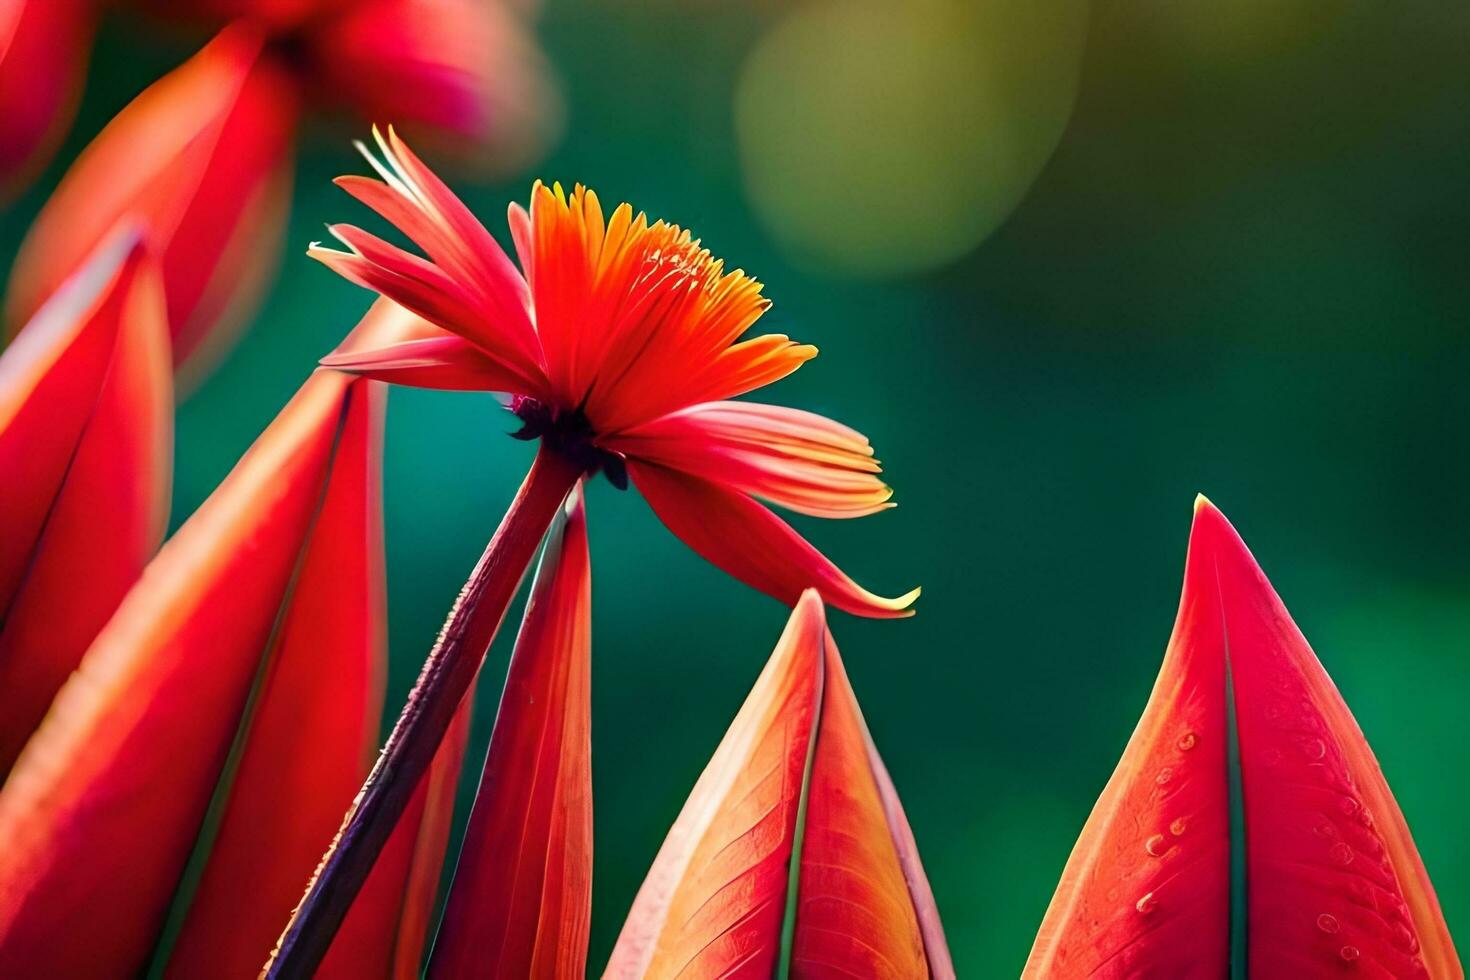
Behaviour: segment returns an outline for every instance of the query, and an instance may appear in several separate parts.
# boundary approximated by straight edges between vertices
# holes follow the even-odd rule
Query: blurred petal
[[[229,27],[189,61],[144,91],[103,130],[72,166],[32,226],[13,267],[6,312],[7,329],[13,334],[118,220],[125,216],[140,223],[163,270],[176,365],[220,352],[272,270],[289,181],[288,155],[295,114],[294,82],[262,50],[262,37],[247,27]]]
[[[551,531],[517,640],[481,780],[431,962],[430,977],[584,978],[590,916],[592,861],[592,801],[590,729],[590,567],[581,494],[574,492],[561,522]]]
[[[365,0],[343,15],[327,19],[308,37],[321,99],[346,105],[367,121],[392,120],[452,151],[471,154],[500,174],[521,171],[535,163],[559,132],[562,115],[559,96],[549,76],[549,68],[522,16],[508,3],[471,0]]]
[[[446,851],[471,718],[475,690],[472,686],[455,714],[429,768],[359,892],[315,976],[322,980],[417,980],[430,935],[431,921]]]
[[[1395,977],[1461,977],[1463,973],[1431,883],[1402,814],[1355,719],[1242,540],[1219,511],[1205,501],[1197,514],[1195,536],[1205,541],[1216,568],[1237,712],[1247,839],[1249,969],[1253,976],[1323,976],[1357,966]]]
[[[220,871],[204,863],[199,926],[219,942],[220,956],[269,922],[279,929],[353,793],[365,760],[378,699],[382,624],[376,481],[377,416],[370,384],[321,371],[309,380],[215,492],[163,548],[92,645],[16,764],[0,800],[0,976],[130,976],[146,964],[176,893],[186,902],[191,881],[179,881],[190,855],[209,847],[213,820],[219,815]],[[312,738],[293,740],[280,733],[282,718],[309,700],[324,717],[294,719]],[[240,938],[215,919],[229,903],[215,889],[228,891]],[[223,880],[246,866],[247,880]],[[85,942],[77,941],[77,923],[86,922]],[[270,945],[268,929],[254,966]]]
[[[269,26],[279,32],[298,26],[315,18],[321,18],[354,5],[359,0],[132,0],[131,6],[146,8],[150,13],[159,14],[198,24],[211,24],[240,19],[251,19]]]
[[[6,121],[0,136],[0,199],[22,188],[48,161],[68,129],[74,115],[95,27],[95,9],[91,0],[8,0],[0,5],[0,117]]]
[[[820,415],[793,409],[746,402],[723,401],[695,405],[633,428],[605,442],[607,448],[714,482],[811,516],[837,518],[865,516],[890,507],[891,490],[876,476],[882,470],[865,436]]]
[[[114,234],[38,312],[24,335],[0,356],[0,472],[5,489],[0,514],[0,782],[62,685],[152,555],[165,531],[171,478],[173,405],[167,332],[159,274],[135,234]]]
[[[1022,976],[1048,980],[1121,975],[1226,977],[1232,974],[1232,928],[1243,936],[1251,976],[1316,978],[1359,969],[1369,976],[1454,978],[1464,976],[1426,872],[1376,761],[1343,701],[1236,532],[1214,507],[1200,497],[1192,531],[1179,616],[1150,704],[1074,850]],[[1238,737],[1243,826],[1232,828],[1228,744]],[[1245,844],[1233,860],[1243,873],[1232,880],[1232,841]],[[1231,898],[1247,919],[1232,925]]]
[[[884,618],[912,615],[908,608],[919,594],[918,588],[895,599],[883,598],[863,589],[782,520],[747,495],[685,473],[630,458],[627,471],[663,523],[697,553],[741,581],[792,606],[807,587],[817,588],[826,602],[856,615]]]
[[[908,826],[874,750],[826,627],[821,603],[814,590],[803,594],[773,655],[672,828],[630,912],[604,976],[612,978],[771,976],[788,966],[792,977],[839,976],[954,977],[948,954]]]

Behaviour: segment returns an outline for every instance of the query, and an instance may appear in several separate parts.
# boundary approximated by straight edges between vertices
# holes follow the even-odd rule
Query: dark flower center
[[[591,423],[580,409],[559,410],[528,396],[518,395],[513,398],[509,409],[522,423],[521,428],[511,434],[513,438],[527,441],[541,439],[546,445],[577,464],[588,476],[603,473],[612,485],[623,491],[629,486],[625,458],[620,454],[597,446]]]

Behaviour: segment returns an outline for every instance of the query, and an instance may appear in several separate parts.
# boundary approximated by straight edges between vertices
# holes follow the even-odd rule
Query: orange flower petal
[[[163,270],[176,366],[219,351],[265,281],[284,214],[289,173],[286,166],[295,115],[294,82],[262,52],[262,38],[252,30],[238,25],[225,30],[192,59],[144,91],[107,126],[74,163],[35,222],[14,262],[5,319],[13,334],[122,217],[139,222]]]
[[[0,116],[6,123],[0,142],[0,197],[8,196],[25,184],[47,163],[73,120],[95,25],[95,9],[90,0],[11,0],[0,9]]]
[[[876,475],[881,469],[865,436],[824,417],[794,409],[744,402],[721,401],[696,405],[645,423],[604,442],[609,449],[705,479],[811,516],[834,518],[862,517],[891,507],[891,491]]]
[[[1224,637],[1212,551],[1195,532],[1190,543],[1178,615],[1153,692],[1136,729],[1072,851],[1022,977],[1049,980],[1111,976],[1228,977],[1230,936],[1230,849]]]
[[[25,333],[0,358],[0,472],[5,473],[5,503],[0,508],[0,782],[82,655],[154,552],[163,535],[167,515],[172,455],[172,389],[161,283],[136,234],[113,235],[38,313]]]
[[[377,859],[314,976],[321,980],[418,980],[430,936],[431,922],[447,845],[470,726],[474,696],[473,684],[456,712],[428,770]]]
[[[1463,973],[1432,886],[1402,814],[1355,719],[1242,540],[1217,509],[1204,502],[1196,518],[1196,536],[1206,539],[1216,567],[1236,702],[1246,823],[1249,961],[1252,976],[1336,976],[1346,967],[1393,977],[1462,977]]]
[[[486,390],[504,392],[521,392],[525,390],[519,378],[506,372],[476,346],[455,335],[444,336],[404,342],[377,349],[335,353],[321,360],[323,366],[382,381],[422,388],[457,390]]]
[[[542,377],[539,342],[529,314],[524,280],[496,241],[446,185],[416,158],[391,128],[386,136],[374,130],[384,160],[379,161],[364,148],[363,152],[384,183],[357,178],[341,178],[338,184],[387,218],[427,253],[429,260],[407,253],[347,225],[335,229],[354,252],[350,254],[314,247],[308,252],[349,278],[392,298],[442,327],[462,335],[511,370],[532,380]]]
[[[85,655],[0,793],[0,976],[115,976],[135,973],[147,963],[214,795],[228,793],[219,839],[221,871],[249,867],[248,881],[215,879],[205,867],[201,927],[226,950],[267,926],[253,969],[289,911],[349,800],[364,763],[381,665],[381,598],[373,508],[376,409],[370,384],[322,371],[308,382],[220,486],[159,553]],[[281,717],[308,700],[323,717],[294,719],[317,737],[293,741],[280,733]],[[245,747],[236,784],[220,782],[233,743]],[[216,916],[232,916],[243,934],[234,938]],[[297,684],[330,685],[327,691],[292,689]],[[86,942],[76,942],[77,922],[86,922]],[[247,824],[269,819],[269,829]]]
[[[874,750],[824,620],[822,605],[814,591],[807,591],[796,606],[780,642],[666,839],[624,925],[605,974],[609,978],[774,976],[787,954],[792,977],[871,976],[954,978],[953,970],[908,826]]]
[[[1149,707],[1072,854],[1023,976],[1047,980],[1119,975],[1228,976],[1231,970],[1230,806],[1226,760],[1228,740],[1238,737],[1244,824],[1234,836],[1246,846],[1235,862],[1243,867],[1246,953],[1249,974],[1262,977],[1332,977],[1352,969],[1366,976],[1456,978],[1464,976],[1430,882],[1376,761],[1348,709],[1239,536],[1214,506],[1200,497],[1192,531],[1179,619]],[[1230,729],[1227,701],[1232,695],[1236,728]]]
[[[826,602],[857,615],[884,618],[912,615],[908,608],[919,595],[918,589],[891,600],[864,590],[782,520],[748,496],[694,476],[630,458],[627,471],[663,523],[697,553],[741,581],[792,606],[807,587],[816,587]]]
[[[584,977],[591,903],[592,845],[592,800],[590,726],[590,567],[581,494],[574,493],[561,526],[552,531],[536,578],[512,659],[485,765],[428,975],[449,978],[493,977]]]

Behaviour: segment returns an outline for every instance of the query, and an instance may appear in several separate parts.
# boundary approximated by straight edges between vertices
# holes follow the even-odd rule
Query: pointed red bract
[[[1192,538],[1176,622],[1153,693],[1119,763],[1079,837],[1045,917],[1023,976],[1039,980],[1139,976],[1212,978],[1228,976],[1230,924],[1230,880],[1224,640],[1212,554],[1202,543]]]
[[[4,504],[0,506],[0,783],[69,674],[158,546],[166,523],[172,463],[172,391],[167,330],[159,274],[136,236],[125,232],[109,239],[37,314],[25,335],[0,356],[0,473],[5,474]]]
[[[1341,976],[1461,978],[1464,974],[1409,831],[1365,740],[1340,696],[1236,532],[1214,507],[1201,497],[1196,508],[1178,620],[1154,693],[1124,756],[1082,832],[1045,919],[1023,976],[1037,980],[1145,976],[1221,978],[1232,975],[1231,897],[1246,917],[1233,928],[1244,936],[1248,975],[1268,980]],[[1238,737],[1244,824],[1234,835],[1246,851],[1233,856],[1243,894],[1232,896],[1228,744]],[[1236,729],[1230,730],[1228,703],[1233,695]]]
[[[8,0],[0,5],[0,118],[6,122],[0,133],[0,199],[8,196],[23,186],[46,164],[70,125],[85,72],[96,17],[95,0]]]
[[[190,929],[202,930],[211,946],[196,955],[237,957],[237,945],[259,932],[255,969],[346,806],[374,734],[382,633],[376,506],[376,415],[372,385],[320,371],[303,388],[219,487],[152,561],[63,688],[46,720],[25,748],[0,797],[0,976],[129,976],[147,964],[215,792],[227,793],[222,829],[206,866],[197,918],[187,924],[179,949],[194,956]],[[285,736],[282,717],[306,704],[322,717],[292,720],[314,732],[308,741]],[[225,761],[238,737],[245,749],[237,779],[231,784]],[[86,941],[77,941],[77,923],[86,922]],[[259,721],[259,742],[247,726]]]
[[[825,624],[820,598],[811,589],[802,596],[773,655],[675,823],[637,897],[607,967],[605,977],[703,980],[731,976],[772,977],[788,955],[791,977],[872,976],[953,978],[954,972],[906,819],[873,747]],[[790,913],[793,925],[789,947],[783,942],[783,924]]]
[[[1347,706],[1240,537],[1215,507],[1201,506],[1195,535],[1208,541],[1217,572],[1236,706],[1244,800],[1248,910],[1249,971],[1252,977],[1336,977],[1346,968],[1364,977],[1455,978],[1464,976],[1433,888],[1401,812],[1369,746]]]
[[[468,978],[584,978],[591,902],[592,846],[592,795],[590,729],[590,567],[581,494],[573,493],[564,519],[550,536],[516,644],[480,784],[428,974],[452,980]]]
[[[15,333],[120,218],[138,221],[163,271],[175,364],[201,369],[229,343],[272,270],[289,187],[288,155],[296,112],[294,83],[263,49],[263,38],[251,28],[236,26],[227,29],[189,61],[144,91],[99,134],[72,166],[28,233],[13,267],[6,307],[6,332]]]

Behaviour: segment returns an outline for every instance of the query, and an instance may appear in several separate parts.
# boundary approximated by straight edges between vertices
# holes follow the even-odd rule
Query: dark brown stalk
[[[475,676],[538,546],[566,496],[581,474],[580,466],[543,444],[527,477],[458,598],[381,753],[285,929],[262,974],[271,980],[305,980],[313,975],[373,865],[434,756],[454,714]]]

